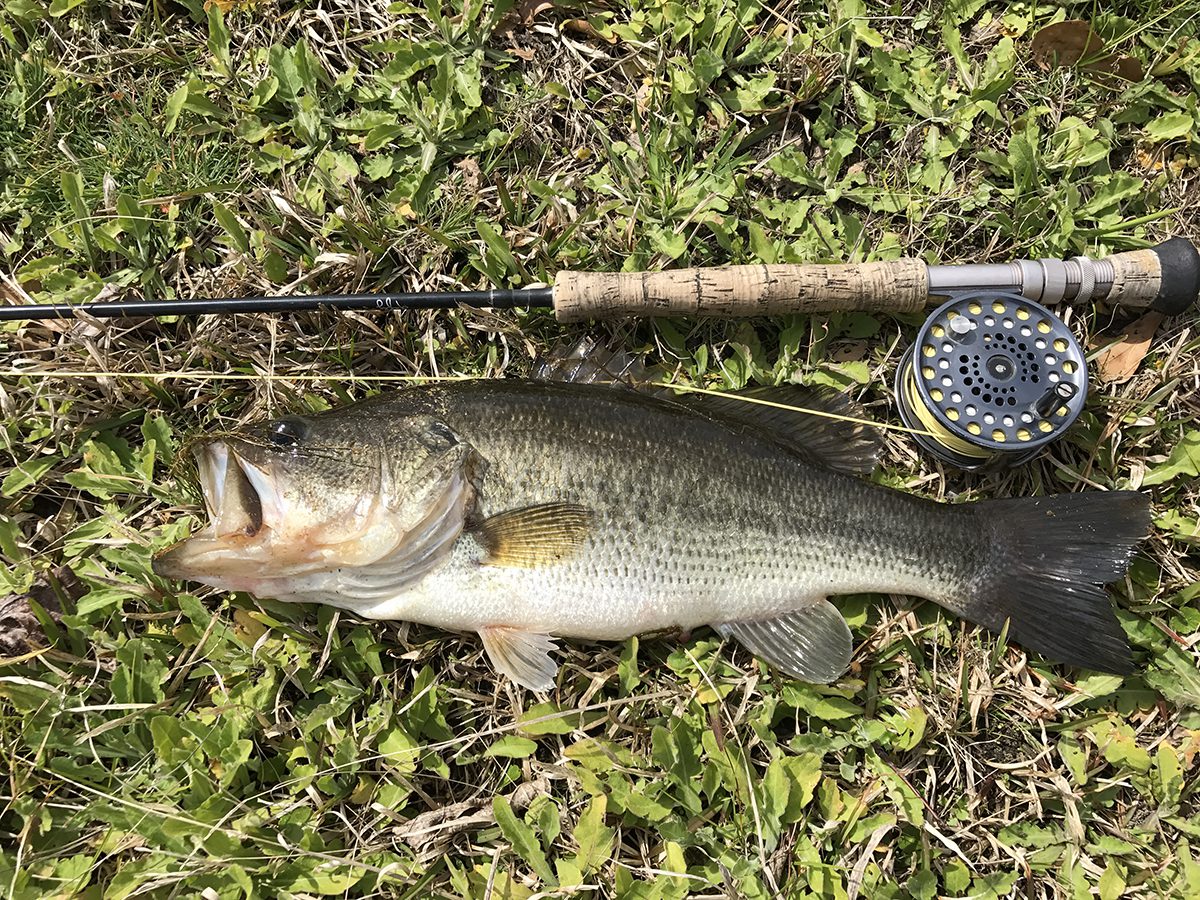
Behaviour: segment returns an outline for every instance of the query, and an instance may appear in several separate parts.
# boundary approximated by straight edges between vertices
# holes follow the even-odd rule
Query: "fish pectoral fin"
[[[831,683],[847,670],[852,653],[852,637],[844,617],[827,599],[771,619],[747,620],[714,624],[714,629],[724,637],[734,637],[756,656],[793,676],[812,683]]]
[[[554,687],[558,664],[548,655],[556,646],[554,640],[545,634],[529,632],[506,626],[484,626],[479,632],[486,652],[494,667],[520,686],[536,691],[546,691]]]
[[[502,512],[487,519],[471,530],[487,552],[483,563],[488,565],[532,568],[557,562],[571,555],[582,543],[590,531],[594,515],[588,507],[567,503],[552,503]]]

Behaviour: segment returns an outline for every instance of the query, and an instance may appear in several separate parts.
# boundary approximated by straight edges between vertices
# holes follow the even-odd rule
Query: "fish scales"
[[[450,564],[434,573],[411,596],[366,613],[384,618],[407,618],[442,627],[467,628],[482,621],[588,638],[617,639],[639,631],[694,627],[716,621],[778,614],[832,594],[877,590],[922,594],[932,586],[957,585],[965,570],[944,562],[957,557],[929,553],[929,547],[962,545],[957,558],[969,562],[977,554],[949,509],[818,467],[758,434],[732,432],[726,424],[628,392],[592,388],[587,403],[580,403],[579,390],[564,386],[533,391],[508,381],[445,386],[450,399],[430,397],[430,405],[489,462],[480,499],[482,516],[550,501],[576,502],[594,509],[598,521],[579,551],[560,565],[534,569],[480,567],[473,540],[465,539]]]

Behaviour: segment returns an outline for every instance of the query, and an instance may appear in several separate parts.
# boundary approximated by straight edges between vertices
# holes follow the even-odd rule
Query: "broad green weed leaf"
[[[1200,431],[1189,431],[1180,440],[1172,450],[1167,460],[1146,474],[1142,481],[1143,486],[1149,486],[1166,483],[1180,476],[1193,477],[1200,475]]]
[[[207,22],[209,33],[207,45],[221,74],[228,76],[232,74],[232,64],[230,54],[230,33],[226,25],[223,12],[220,4],[215,2],[206,6]]]
[[[473,56],[460,65],[455,67],[454,76],[456,92],[466,105],[468,109],[474,109],[480,106],[482,102],[481,89],[481,59],[477,56]]]
[[[815,753],[805,753],[785,757],[779,762],[789,783],[787,808],[782,812],[782,821],[790,823],[797,821],[802,817],[804,809],[812,802],[815,789],[822,776],[822,760],[820,755]]]
[[[367,874],[365,869],[349,864],[316,859],[302,859],[294,862],[291,867],[292,871],[290,879],[285,883],[289,892],[330,896],[344,895]]]
[[[1144,129],[1147,140],[1152,143],[1160,143],[1186,136],[1195,132],[1197,126],[1195,118],[1191,114],[1184,112],[1170,112],[1156,118],[1147,124]]]
[[[578,713],[572,710],[561,710],[555,703],[547,702],[535,705],[522,714],[519,720],[519,730],[523,735],[536,736],[551,734],[569,734],[578,726],[580,718]]]
[[[157,645],[145,639],[139,638],[129,641],[115,653],[119,664],[111,680],[113,699],[120,703],[155,703],[163,699],[169,670],[166,664],[155,652]]]
[[[85,0],[51,0],[49,7],[49,12],[52,17],[61,17],[83,3]]]
[[[827,721],[836,721],[861,716],[863,711],[860,707],[845,698],[830,694],[822,694],[812,686],[797,684],[785,685],[781,693],[784,702],[804,711],[813,717]]]
[[[1155,775],[1154,794],[1161,806],[1177,807],[1182,797],[1184,777],[1178,752],[1170,744],[1163,742],[1157,749],[1154,756],[1154,769]]]
[[[407,41],[394,41],[389,45],[394,59],[382,71],[382,77],[393,83],[405,83],[415,74],[425,68],[436,63],[450,49],[440,44],[424,44]]]
[[[1028,193],[1036,185],[1038,166],[1036,143],[1037,132],[1035,127],[1013,134],[1009,142],[1008,151],[1008,159],[1011,166],[1012,179],[1018,194]]]
[[[476,221],[476,230],[490,252],[502,266],[506,275],[518,274],[523,272],[523,268],[513,255],[510,249],[498,230],[487,221],[480,219]]]
[[[970,871],[962,861],[956,858],[949,862],[943,871],[943,883],[948,893],[956,895],[965,893],[971,881]]]
[[[1151,758],[1148,752],[1138,744],[1137,738],[1132,728],[1123,722],[1105,721],[1097,724],[1093,729],[1101,751],[1107,761],[1118,769],[1125,768],[1138,773],[1149,772],[1151,765]]]
[[[1106,867],[1097,885],[1098,893],[1100,900],[1117,900],[1125,894],[1126,882],[1122,867],[1115,861],[1110,861]]]
[[[724,70],[724,60],[717,54],[707,48],[701,48],[693,60],[693,70],[695,79],[701,88],[706,87],[718,78]]]
[[[511,734],[503,736],[493,743],[485,752],[485,757],[499,757],[517,759],[522,759],[531,755],[536,751],[537,745],[533,740]]]
[[[188,99],[189,86],[186,81],[170,95],[165,105],[164,118],[164,130],[167,135],[173,133],[177,126],[179,118]]]
[[[613,847],[614,830],[604,824],[607,807],[607,799],[605,795],[599,795],[592,798],[581,816],[573,833],[574,838],[579,848],[575,860],[576,865],[585,873],[599,869],[610,858]]]
[[[1145,676],[1146,683],[1160,692],[1174,703],[1187,708],[1200,709],[1200,673],[1191,657],[1172,643],[1159,655]]]
[[[0,495],[7,498],[15,496],[36,484],[61,460],[61,456],[53,455],[38,457],[18,464],[8,473],[0,487]]]
[[[548,886],[557,886],[557,879],[548,862],[540,843],[530,826],[517,817],[509,801],[504,796],[497,796],[493,801],[493,813],[502,833],[512,846],[515,851]]]
[[[296,58],[295,50],[286,48],[280,45],[273,45],[268,52],[268,64],[278,83],[278,95],[288,102],[294,102],[304,88],[304,82]]]
[[[405,126],[398,124],[382,124],[372,128],[365,137],[363,145],[365,150],[369,152],[381,149],[405,133]],[[386,174],[390,174],[390,165],[387,173],[380,177],[386,177]]]
[[[636,635],[627,640],[622,650],[617,669],[618,680],[621,687],[621,695],[626,696],[631,695],[641,682],[640,669],[638,659],[639,644]]]
[[[225,231],[234,247],[244,254],[250,252],[249,236],[236,215],[227,206],[212,198],[211,203],[215,218]]]
[[[1087,783],[1087,774],[1088,752],[1074,733],[1066,733],[1059,739],[1057,747],[1059,753],[1071,773],[1073,782],[1080,787]]]
[[[415,772],[419,753],[419,745],[402,726],[397,724],[385,731],[377,742],[376,746],[389,764],[402,774],[411,774]]]
[[[150,232],[151,223],[147,219],[146,212],[134,198],[128,194],[122,193],[117,196],[116,207],[118,217],[117,221],[122,230],[132,235],[139,240],[145,240]]]
[[[934,873],[928,869],[921,869],[906,880],[905,885],[914,900],[934,900],[937,894],[937,879]]]
[[[61,185],[63,196],[70,207],[73,214],[79,223],[87,223],[91,214],[90,210],[84,198],[84,186],[83,177],[79,172],[62,172]]]
[[[902,812],[909,823],[919,828],[924,825],[924,807],[921,799],[904,778],[883,760],[873,753],[871,759],[872,767],[880,777],[888,795]]]

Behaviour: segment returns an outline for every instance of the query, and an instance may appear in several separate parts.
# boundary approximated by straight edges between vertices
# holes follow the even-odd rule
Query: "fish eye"
[[[307,426],[302,420],[295,418],[283,418],[271,423],[268,428],[268,441],[276,447],[285,449],[294,447],[304,438],[308,431]]]
[[[428,428],[428,434],[451,447],[456,446],[459,442],[459,438],[451,428],[443,423],[439,422],[434,422]]]

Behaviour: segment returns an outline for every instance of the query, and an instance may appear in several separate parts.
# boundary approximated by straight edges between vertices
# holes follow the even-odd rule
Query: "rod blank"
[[[102,302],[96,303],[6,306],[0,307],[0,321],[33,320],[71,318],[84,314],[98,318],[117,318],[246,313],[270,313],[327,309],[350,310],[395,310],[450,309],[461,306],[487,308],[549,307],[553,305],[551,288],[530,288],[519,290],[500,290],[258,297],[238,298],[205,298],[185,300]]]

